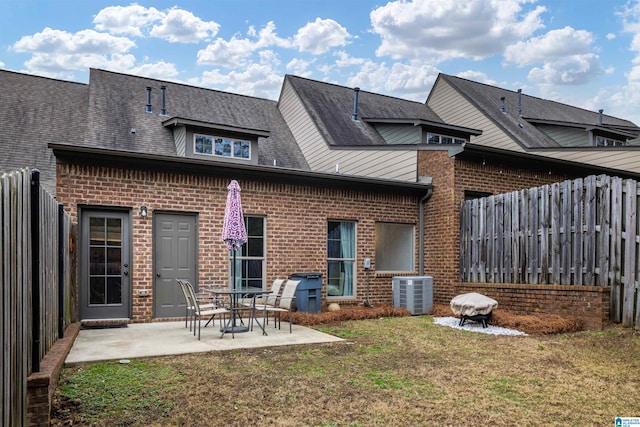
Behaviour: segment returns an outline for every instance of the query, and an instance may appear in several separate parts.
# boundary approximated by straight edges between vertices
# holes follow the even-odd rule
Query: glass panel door
[[[82,214],[82,229],[81,274],[80,295],[81,301],[80,308],[82,317],[88,319],[129,318],[129,272],[130,268],[128,253],[128,213],[87,211]]]

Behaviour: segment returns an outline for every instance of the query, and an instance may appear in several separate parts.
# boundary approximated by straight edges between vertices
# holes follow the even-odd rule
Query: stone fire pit
[[[468,293],[455,296],[450,303],[451,309],[456,316],[460,316],[460,326],[463,326],[466,320],[470,320],[482,323],[484,329],[487,327],[487,322],[491,317],[492,310],[496,308],[498,304],[498,302],[484,295],[477,293]]]

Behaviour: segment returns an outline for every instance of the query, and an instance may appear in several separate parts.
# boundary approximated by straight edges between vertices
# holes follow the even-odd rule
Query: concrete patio
[[[235,339],[228,333],[221,339],[218,324],[201,329],[201,340],[186,328],[184,321],[129,324],[124,328],[88,329],[80,330],[65,361],[65,367],[87,362],[130,359],[146,357],[229,350],[247,348],[268,347],[301,344],[324,343],[342,341],[342,339],[316,330],[294,324],[292,333],[289,333],[289,324],[283,321],[281,329],[274,328],[273,321],[265,328],[268,335],[263,335],[261,329],[255,326],[253,331],[235,334]]]

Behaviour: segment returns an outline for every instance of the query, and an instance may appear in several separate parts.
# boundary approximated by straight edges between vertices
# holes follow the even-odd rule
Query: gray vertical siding
[[[564,147],[582,147],[589,146],[590,143],[589,138],[589,133],[583,129],[546,125],[538,125],[535,127],[544,132]]]
[[[421,142],[421,128],[413,125],[400,125],[380,124],[376,124],[375,128],[385,140],[389,144],[417,144]]]
[[[177,155],[182,156],[186,156],[186,135],[187,135],[185,126],[179,126],[174,128],[173,132],[176,148]]]

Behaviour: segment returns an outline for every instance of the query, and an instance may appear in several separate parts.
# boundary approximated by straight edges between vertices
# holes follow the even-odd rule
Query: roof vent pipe
[[[352,118],[353,122],[358,120],[358,97],[360,89],[356,86],[354,89],[354,102]]]
[[[147,93],[147,97],[146,112],[150,113],[152,112],[151,99],[151,87],[147,87],[146,89]]]
[[[162,85],[164,86],[161,86],[162,96],[162,105],[160,115],[165,116],[166,114],[166,86]]]
[[[603,109],[599,109],[599,116],[598,125],[601,126],[603,125]]]
[[[506,113],[505,102],[505,98],[504,96],[500,98],[501,103],[500,110],[502,113]]]
[[[518,89],[518,116],[522,116],[522,89]]]

